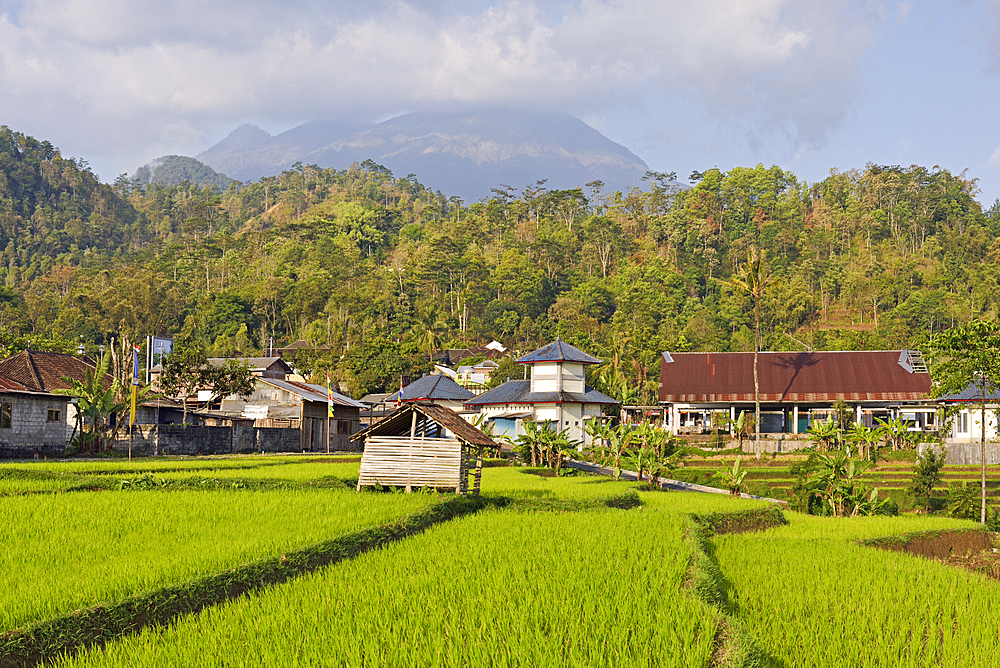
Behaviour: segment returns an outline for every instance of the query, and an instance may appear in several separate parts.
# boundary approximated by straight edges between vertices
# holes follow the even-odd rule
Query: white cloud
[[[1000,146],[998,146],[993,152],[987,163],[989,167],[995,168],[1000,167]]]
[[[154,4],[122,0],[25,0],[17,10],[0,16],[0,114],[9,125],[70,132],[91,137],[87,150],[101,148],[125,159],[145,161],[149,147],[169,146],[192,153],[205,146],[207,132],[248,119],[279,126],[315,117],[351,114],[373,117],[397,110],[459,104],[483,104],[572,109],[582,114],[599,113],[629,101],[650,86],[698,100],[713,115],[748,125],[750,138],[780,131],[797,144],[819,145],[849,110],[858,77],[858,59],[871,42],[873,27],[884,21],[881,3],[840,0],[582,0],[570,5],[542,0],[504,0],[488,7],[471,2],[290,2],[184,1]]]

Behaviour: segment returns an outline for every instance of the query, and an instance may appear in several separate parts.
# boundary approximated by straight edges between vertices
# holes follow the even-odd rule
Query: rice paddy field
[[[748,472],[745,482],[752,494],[783,500],[787,500],[797,477],[792,471],[792,465],[805,457],[796,453],[772,458],[768,457],[758,460],[745,456],[740,465]],[[907,489],[913,474],[912,451],[905,453],[910,458],[891,461],[880,461],[878,466],[868,470],[862,478],[864,483],[878,488],[881,496],[892,499],[902,508],[914,507],[915,502]],[[692,458],[685,461],[684,466],[672,474],[676,478],[690,482],[713,485],[712,479],[724,466],[733,464],[734,457]],[[981,475],[980,466],[948,465],[942,468],[942,482],[938,489],[938,495],[943,498],[946,494],[949,484],[956,482],[970,482],[978,485]],[[987,471],[987,491],[988,503],[994,508],[1000,511],[1000,466],[989,466]]]
[[[944,563],[858,544],[861,540],[914,533],[975,529],[972,523],[937,517],[820,518],[784,511],[785,525],[744,533],[712,533],[708,517],[776,516],[770,504],[720,495],[646,491],[634,483],[582,475],[555,477],[544,471],[509,466],[483,469],[483,500],[361,550],[261,586],[218,597],[193,610],[92,641],[70,638],[49,644],[43,654],[24,652],[15,645],[38,629],[70,635],[75,609],[132,598],[140,608],[147,592],[270,560],[280,565],[284,554],[332,539],[350,542],[361,532],[454,503],[453,494],[353,491],[358,463],[318,457],[245,457],[123,462],[52,462],[0,466],[0,572],[19,575],[0,579],[0,664],[79,666],[849,666],[983,666],[1000,664],[995,618],[1000,608],[1000,583]],[[285,481],[287,487],[199,488],[192,480]],[[150,473],[155,485],[121,489],[121,480],[144,480]]]

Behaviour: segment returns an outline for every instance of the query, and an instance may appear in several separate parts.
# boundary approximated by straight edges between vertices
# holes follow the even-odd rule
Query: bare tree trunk
[[[755,439],[754,448],[758,460],[761,456],[760,447],[760,412],[759,389],[758,360],[760,344],[759,337],[759,296],[755,296],[755,333],[754,370],[755,404]]]
[[[985,394],[985,387],[984,389],[984,399],[981,405],[981,524],[986,524],[987,507],[986,486],[986,450],[985,445],[986,417]]]

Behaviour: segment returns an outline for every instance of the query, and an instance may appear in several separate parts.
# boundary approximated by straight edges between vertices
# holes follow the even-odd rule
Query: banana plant
[[[88,369],[82,382],[78,379],[64,378],[71,386],[66,389],[55,389],[53,393],[77,397],[77,423],[70,441],[75,443],[80,453],[95,453],[105,451],[109,446],[109,435],[111,416],[122,412],[128,408],[129,403],[116,400],[120,389],[117,379],[110,383],[109,387],[104,387],[110,360],[110,354],[102,358],[96,369]],[[140,393],[143,398],[150,392],[147,385]]]
[[[876,419],[880,426],[879,431],[882,440],[895,451],[905,448],[910,444],[911,434],[908,429],[908,423],[900,417],[894,419],[884,420]]]
[[[810,424],[808,431],[809,436],[819,444],[824,451],[830,451],[840,435],[841,431],[839,427],[831,416],[824,421],[815,421]]]
[[[716,474],[716,478],[720,480],[726,487],[729,491],[731,495],[738,496],[742,494],[743,490],[743,482],[748,472],[741,468],[741,456],[737,456],[735,461],[730,468],[723,468],[723,470]]]
[[[846,434],[847,440],[856,446],[859,457],[869,460],[874,462],[877,455],[878,445],[881,441],[881,436],[877,429],[869,427],[861,423],[854,423]]]
[[[594,420],[587,423],[586,430],[592,437],[601,439],[601,445],[594,449],[599,462],[603,466],[607,466],[612,468],[614,478],[619,480],[621,473],[621,461],[629,444],[630,430],[627,425],[619,424],[614,427]]]

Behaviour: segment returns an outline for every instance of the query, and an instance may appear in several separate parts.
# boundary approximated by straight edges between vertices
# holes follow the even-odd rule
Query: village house
[[[455,411],[463,410],[465,401],[473,398],[473,393],[457,384],[454,380],[444,375],[427,375],[407,385],[401,390],[386,397],[383,403],[390,405],[401,403],[418,402],[445,406]]]
[[[494,435],[507,435],[511,440],[524,433],[523,422],[530,421],[548,424],[560,431],[567,430],[570,439],[589,446],[592,437],[586,432],[586,422],[602,415],[604,406],[618,405],[615,400],[585,384],[585,369],[587,365],[600,364],[600,360],[558,339],[515,361],[531,368],[530,380],[511,380],[465,402],[466,408],[478,410],[494,425]]]
[[[25,391],[40,394],[50,394],[55,390],[66,390],[72,387],[72,379],[84,383],[88,372],[95,373],[97,365],[92,359],[65,353],[26,350],[0,361],[0,377],[12,380]],[[63,409],[60,417],[71,434],[76,425],[77,417],[75,402],[71,402]],[[109,388],[112,382],[110,378],[105,378],[104,386]]]
[[[459,366],[456,370],[456,382],[463,387],[477,389],[484,388],[489,380],[492,373],[500,364],[491,359],[486,359],[472,366]]]
[[[252,426],[262,428],[287,428],[299,431],[299,449],[303,451],[326,451],[329,426],[329,446],[331,450],[344,450],[350,447],[350,436],[360,431],[360,411],[366,407],[362,403],[316,384],[273,378],[257,377],[252,395],[246,398],[234,395],[222,399],[220,410],[201,414],[208,418],[225,419],[252,422]],[[328,405],[333,412],[328,413]]]
[[[67,445],[72,433],[72,426],[67,422],[66,415],[70,412],[71,400],[69,396],[29,390],[22,384],[8,378],[0,377],[0,458],[60,457],[65,455]]]
[[[940,405],[953,411],[951,423],[945,435],[946,445],[956,444],[979,443],[983,432],[983,418],[980,406],[980,390],[973,383],[960,392],[944,396],[938,400]],[[986,413],[985,420],[987,441],[998,441],[997,415],[1000,405],[1000,389],[988,389],[985,398]]]
[[[759,399],[761,407],[760,432],[764,434],[805,434],[814,420],[825,420],[834,413],[834,403],[846,402],[856,422],[878,427],[877,420],[901,417],[910,421],[914,429],[932,431],[937,429],[936,408],[930,401],[931,381],[926,365],[918,350],[891,351],[789,352],[761,352],[758,359]],[[659,388],[659,402],[665,409],[666,424],[674,434],[701,433],[733,423],[741,412],[752,414],[755,408],[753,352],[707,352],[673,353],[665,352],[662,359]]]

